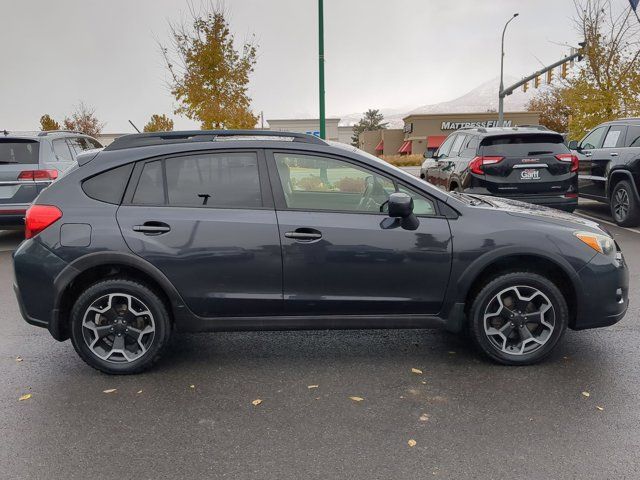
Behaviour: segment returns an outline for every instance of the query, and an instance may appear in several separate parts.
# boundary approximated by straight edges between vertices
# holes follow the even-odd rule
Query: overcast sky
[[[499,74],[500,34],[505,21],[516,11],[521,15],[511,23],[507,35],[506,74],[521,77],[569,52],[563,44],[576,45],[579,40],[571,19],[574,13],[573,0],[325,0],[325,38],[327,113],[332,117],[373,108],[408,108],[452,99]],[[81,100],[96,108],[97,116],[106,123],[105,132],[131,132],[128,118],[141,127],[153,113],[165,113],[174,118],[177,128],[189,128],[197,125],[173,114],[175,105],[166,85],[167,75],[155,41],[168,39],[167,20],[179,20],[186,12],[186,0],[0,0],[1,19],[0,129],[20,130],[37,128],[40,115],[47,113],[60,120]],[[237,42],[254,33],[259,45],[259,55],[250,90],[254,112],[264,111],[267,118],[317,117],[317,0],[226,0],[225,4]]]

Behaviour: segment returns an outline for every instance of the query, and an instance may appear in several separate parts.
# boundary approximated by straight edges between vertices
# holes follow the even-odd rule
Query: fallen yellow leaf
[[[142,389],[140,390],[135,393],[140,394],[144,391]]]
[[[425,385],[428,383],[425,381],[421,381],[421,384]]]
[[[103,391],[103,393],[108,394],[116,392],[118,390],[115,388],[111,388],[113,389],[107,389]]]
[[[448,353],[451,355],[455,355],[457,353],[454,351],[449,351]]]
[[[604,409],[604,407],[600,406],[596,406],[596,409],[600,411],[603,411]]]
[[[193,384],[191,384],[190,387],[191,389],[195,389],[195,385]]]
[[[583,391],[582,394],[585,397],[590,397],[590,393],[586,391]]]
[[[416,368],[412,368],[411,371],[412,373],[417,374],[423,374],[422,370]]]
[[[355,396],[351,396],[349,397],[352,401],[359,402],[360,402],[364,400],[362,397]]]
[[[419,420],[425,422],[429,420],[429,415],[425,413],[423,413],[419,418]]]
[[[256,399],[251,402],[252,404],[252,405],[256,406],[260,405],[263,401],[260,399]]]
[[[16,362],[22,362],[23,360],[23,358],[19,356],[18,355],[15,359]]]
[[[308,385],[308,387],[306,388],[310,389],[314,389],[319,387],[319,385]]]
[[[417,442],[413,439],[409,439],[407,443],[409,447],[413,447],[416,446]]]
[[[32,394],[28,393],[30,394],[23,394],[23,395],[19,397],[19,401],[24,401],[30,399],[32,396]]]

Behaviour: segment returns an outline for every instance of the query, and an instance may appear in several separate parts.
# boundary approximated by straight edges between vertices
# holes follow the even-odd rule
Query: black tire
[[[611,192],[610,203],[611,214],[614,220],[619,226],[628,227],[635,227],[640,225],[640,206],[636,197],[634,188],[628,180],[623,180],[615,184]]]
[[[476,347],[487,356],[496,362],[507,365],[530,365],[541,361],[550,354],[564,333],[567,327],[569,316],[567,304],[563,295],[556,285],[548,279],[538,274],[529,272],[515,272],[503,274],[492,279],[479,289],[474,297],[469,313],[469,334]],[[545,343],[529,353],[513,354],[504,352],[491,341],[484,327],[484,314],[490,303],[498,293],[510,288],[519,286],[535,289],[543,293],[548,299],[553,307],[554,323],[553,331],[548,335]],[[514,327],[512,335],[518,335],[518,329]]]
[[[78,355],[90,366],[102,372],[110,374],[131,374],[138,373],[154,365],[158,360],[171,335],[171,322],[167,307],[158,294],[149,287],[139,282],[123,278],[103,280],[90,286],[78,297],[71,311],[71,341]],[[130,295],[144,304],[151,313],[155,328],[146,350],[140,357],[130,361],[122,361],[118,362],[100,358],[87,344],[83,330],[83,320],[88,308],[95,302],[109,294],[115,293]]]

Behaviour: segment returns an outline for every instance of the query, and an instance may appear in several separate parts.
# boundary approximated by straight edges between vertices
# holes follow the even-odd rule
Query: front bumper
[[[619,260],[612,262],[611,258],[598,254],[578,272],[582,285],[577,300],[576,316],[575,321],[571,328],[578,330],[602,327],[613,325],[623,318],[628,308],[629,278],[628,268],[621,252],[619,252]]]

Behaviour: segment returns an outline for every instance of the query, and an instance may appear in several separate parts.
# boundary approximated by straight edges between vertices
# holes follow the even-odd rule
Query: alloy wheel
[[[630,206],[630,201],[628,193],[625,188],[619,188],[615,193],[613,201],[613,212],[615,217],[617,221],[624,221],[627,217],[629,212]]]
[[[135,361],[146,353],[153,342],[155,331],[155,325],[154,318],[150,310],[144,302],[132,295],[123,293],[112,293],[98,298],[87,308],[83,317],[82,330],[84,341],[93,354],[103,360],[115,363],[125,363]]]
[[[498,350],[509,355],[522,355],[532,353],[542,348],[552,336],[556,323],[554,307],[548,297],[538,289],[528,286],[511,286],[494,295],[485,308],[484,317],[484,331],[491,345]]]

